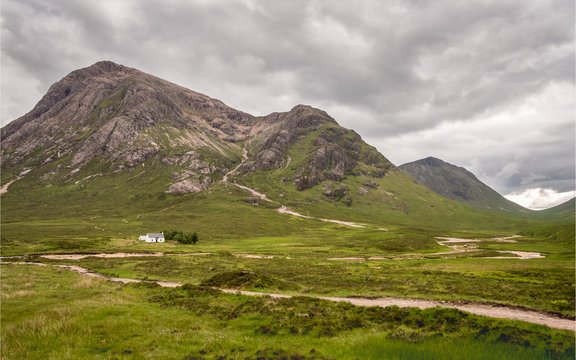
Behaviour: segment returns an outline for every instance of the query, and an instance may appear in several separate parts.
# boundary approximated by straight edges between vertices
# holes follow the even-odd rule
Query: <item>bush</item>
[[[196,244],[198,241],[198,236],[196,232],[192,233],[185,233],[181,231],[175,230],[166,230],[163,232],[166,240],[173,240],[183,244]]]

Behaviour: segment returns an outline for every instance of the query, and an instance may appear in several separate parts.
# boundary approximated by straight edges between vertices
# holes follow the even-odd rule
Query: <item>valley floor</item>
[[[504,319],[517,320],[546,326],[558,329],[576,331],[576,324],[574,320],[535,311],[500,305],[465,302],[439,301],[391,297],[377,298],[364,298],[353,295],[348,297],[311,296],[319,299],[337,302],[346,302],[358,306],[371,306],[386,307],[390,306],[409,307],[424,309],[439,307],[456,309],[478,315]],[[163,287],[173,288],[185,285],[179,282],[110,277],[79,266],[51,264],[53,267],[69,270],[85,276],[101,278],[125,284],[136,283],[153,283]],[[213,288],[224,292],[252,296],[265,296],[273,298],[291,298],[299,295],[290,295],[264,292],[244,291],[233,289],[225,289]],[[3,264],[50,266],[46,264],[37,262],[14,262]],[[132,254],[120,253],[118,254],[109,254],[108,258],[118,257],[147,256],[143,254]],[[53,256],[47,255],[46,258],[79,258],[72,255]],[[149,256],[163,256],[157,253]]]
[[[563,331],[517,321],[497,320],[461,312],[455,309],[431,308],[423,310],[413,308],[356,306],[352,304],[305,297],[278,298],[228,294],[203,286],[188,285],[166,289],[151,283],[116,283],[97,277],[90,277],[51,266],[2,265],[2,359],[283,359],[555,359],[574,359],[574,334],[570,331]]]
[[[341,216],[337,208],[317,214],[295,205],[290,208],[265,200],[264,194],[252,188],[245,189],[228,181],[218,193],[170,198],[142,216],[140,210],[124,204],[131,212],[113,214],[103,199],[102,209],[85,212],[80,204],[54,214],[50,206],[38,206],[33,212],[19,201],[12,201],[2,223],[2,359],[24,358],[93,359],[420,359],[574,359],[574,225],[551,224],[529,231],[514,224],[499,228],[477,226],[482,229],[460,230],[439,222],[438,227],[429,225],[384,223],[370,224],[361,217]],[[137,241],[139,233],[165,230],[158,223],[199,234],[201,240],[193,246],[172,242],[149,244]],[[261,201],[255,207],[248,193]]]

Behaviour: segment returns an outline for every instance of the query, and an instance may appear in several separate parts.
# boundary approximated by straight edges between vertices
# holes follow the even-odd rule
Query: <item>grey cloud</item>
[[[400,149],[385,145],[402,136],[460,121],[469,122],[516,107],[528,97],[541,93],[550,84],[574,84],[574,2],[569,0],[541,1],[507,0],[497,1],[387,1],[365,0],[352,2],[314,1],[240,1],[126,0],[122,1],[28,0],[4,0],[2,4],[2,48],[3,64],[16,64],[30,75],[26,78],[42,93],[53,83],[72,70],[106,59],[123,63],[217,98],[239,109],[260,114],[285,110],[298,103],[306,103],[327,109],[343,125],[373,139],[386,156],[401,158]],[[559,151],[548,151],[545,145],[537,145],[524,157],[485,155],[480,161],[499,165],[479,167],[487,178],[497,178],[507,162],[513,162],[521,170],[498,183],[502,189],[512,189],[530,184],[538,184],[566,189],[573,178],[573,136],[544,129],[544,137],[554,134]],[[22,80],[10,66],[3,65],[2,89],[17,89],[16,83]],[[481,148],[463,150],[454,145],[446,147],[446,154],[467,153],[468,159],[479,158],[473,153],[487,153]],[[31,109],[3,103],[2,114],[13,118]],[[487,132],[469,136],[491,136]],[[457,161],[466,162],[462,155]],[[509,143],[523,148],[523,144]]]

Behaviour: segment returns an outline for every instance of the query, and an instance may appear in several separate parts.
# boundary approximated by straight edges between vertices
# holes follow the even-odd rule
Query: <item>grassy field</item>
[[[174,290],[141,285],[120,285],[46,267],[2,264],[2,359],[151,358],[174,359],[460,359],[573,358],[574,334],[524,323],[489,319],[445,309],[366,309],[299,297],[287,301],[220,294],[206,289],[205,285],[299,295],[384,296],[497,303],[559,314],[565,317],[574,317],[574,223],[509,217],[480,211],[431,195],[398,173],[384,178],[365,195],[350,193],[351,205],[327,199],[318,187],[300,193],[282,181],[282,170],[264,182],[265,174],[256,173],[244,182],[269,195],[275,202],[258,201],[244,190],[220,182],[201,194],[165,195],[165,173],[140,178],[140,169],[85,180],[82,173],[50,186],[39,186],[30,177],[16,181],[2,197],[2,256],[27,255],[26,261],[78,265],[110,276],[177,281],[190,285]],[[193,246],[174,243],[148,244],[137,241],[138,235],[170,229],[199,233],[199,242]],[[89,257],[79,260],[49,260],[39,255],[49,253],[94,253],[157,252],[172,254],[160,257],[105,258]],[[473,252],[455,253],[439,244],[437,237],[484,239]],[[366,223],[366,228],[356,228],[276,213],[281,203],[310,216]],[[503,250],[540,252],[546,257],[535,259],[491,259]],[[489,240],[516,234],[522,235],[515,243]],[[366,179],[351,177],[345,181],[352,189]],[[397,196],[406,185],[411,189],[403,199]],[[8,263],[22,259],[2,259]]]
[[[287,299],[260,298],[223,294],[209,288],[190,285],[174,289],[161,288],[151,284],[123,285],[48,267],[4,264],[2,270],[2,359],[9,359],[228,359],[520,359],[570,359],[574,357],[574,342],[573,333],[523,323],[491,319],[440,308],[426,310],[391,308],[363,308],[302,297]]]
[[[198,285],[207,284],[220,287],[297,294],[345,296],[392,296],[444,300],[462,300],[495,303],[518,306],[570,316],[574,316],[574,261],[555,257],[529,260],[469,258],[465,257],[450,259],[439,258],[380,260],[328,260],[325,253],[318,252],[311,255],[295,254],[285,250],[279,253],[272,251],[252,253],[233,253],[208,246],[194,246],[193,249],[202,251],[213,250],[208,256],[172,256],[106,259],[90,257],[79,260],[52,260],[35,258],[47,263],[78,265],[110,276],[184,282]],[[174,251],[183,247],[169,244],[163,247]],[[248,279],[241,277],[241,272],[248,272],[254,275]],[[247,258],[242,255],[257,255],[265,258]],[[146,247],[157,251],[161,248]]]

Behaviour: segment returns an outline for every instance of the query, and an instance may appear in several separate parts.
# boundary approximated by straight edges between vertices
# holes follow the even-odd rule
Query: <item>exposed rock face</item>
[[[243,157],[243,146],[248,152],[248,157],[233,175],[242,176],[259,171],[274,171],[290,167],[291,174],[282,181],[292,182],[298,190],[308,189],[326,180],[339,181],[349,176],[366,175],[376,177],[384,176],[392,165],[373,148],[365,144],[355,132],[341,127],[324,111],[300,104],[287,112],[258,117],[230,108],[220,101],[181,87],[137,70],[106,61],[70,73],[52,86],[32,111],[5,126],[1,132],[2,168],[17,174],[24,169],[46,168],[40,177],[41,181],[74,181],[75,176],[91,177],[88,171],[81,172],[91,164],[97,164],[98,175],[144,167],[154,167],[155,172],[166,174],[166,193],[181,193],[202,191],[238,165]],[[291,162],[290,152],[298,159]]]
[[[352,131],[339,127],[334,127],[320,133],[313,143],[314,147],[305,166],[295,175],[294,183],[297,189],[302,190],[312,187],[324,180],[330,180],[339,181],[348,175],[368,175],[378,177],[384,176],[392,164],[374,149],[369,147],[364,144],[359,135]],[[360,163],[369,166],[372,170],[368,171],[359,167]]]
[[[330,123],[336,124],[335,120],[323,111],[304,105],[299,105],[286,113],[273,113],[263,118],[262,122],[267,130],[266,139],[257,153],[253,156],[251,160],[246,162],[239,171],[251,172],[261,169],[271,169],[279,167],[284,161],[287,150],[292,145],[300,138],[317,129],[321,124]]]
[[[193,193],[202,191],[206,189],[210,186],[212,182],[208,179],[204,179],[204,181],[194,180],[185,180],[172,184],[166,192],[170,194],[174,194]]]
[[[348,190],[347,186],[343,185],[333,186],[335,185],[331,185],[329,186],[325,186],[323,189],[323,195],[330,197],[336,200],[341,200],[344,196],[348,195]]]
[[[99,157],[110,161],[120,168],[134,167],[165,151],[167,146],[159,142],[155,133],[162,131],[180,132],[182,136],[198,131],[210,134],[225,145],[224,138],[245,137],[254,117],[228,107],[219,101],[183,88],[139,71],[109,62],[99,62],[87,68],[75,71],[53,85],[32,111],[7,125],[2,132],[2,150],[15,149],[10,153],[4,153],[3,162],[14,165],[38,151],[37,158],[50,161],[69,155],[73,156],[69,166],[75,167]]]

